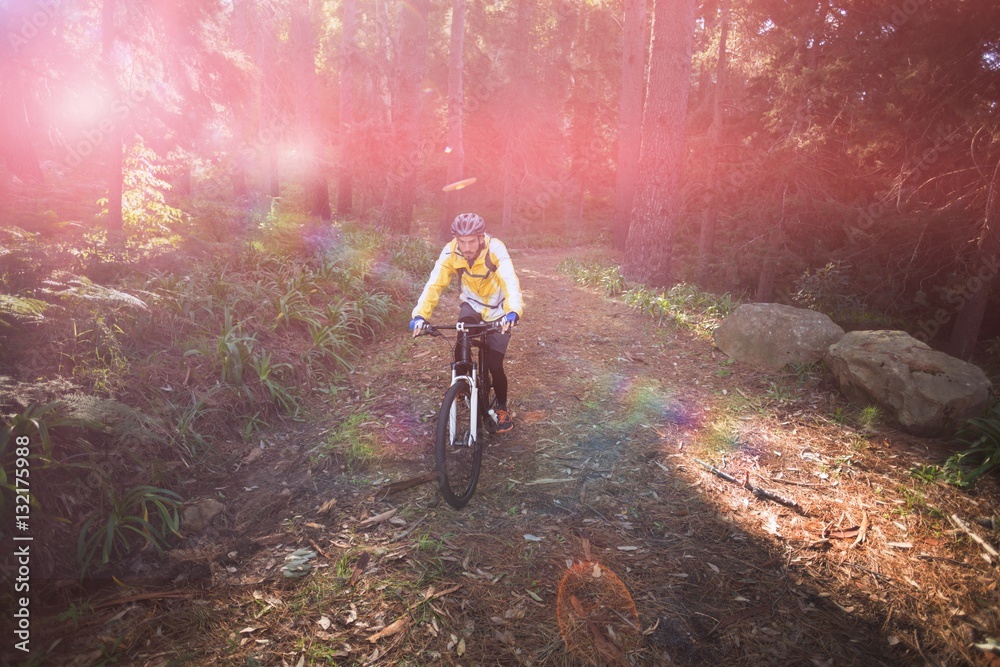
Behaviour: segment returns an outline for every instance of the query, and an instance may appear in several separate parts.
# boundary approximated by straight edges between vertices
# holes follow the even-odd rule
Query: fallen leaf
[[[720,573],[720,568],[712,563],[708,563],[709,567],[716,573]]]
[[[601,578],[602,574],[602,570],[599,564],[595,563],[592,570],[591,576],[594,578]]]
[[[355,605],[351,603],[350,609],[345,620],[343,621],[344,625],[349,625],[355,622],[358,617],[357,609]]]
[[[533,411],[529,411],[521,415],[520,421],[524,425],[530,425],[546,419],[548,415],[547,411],[543,410],[537,410]]]
[[[260,629],[261,628],[251,627],[247,627],[239,631],[239,634],[245,634],[252,633]]]
[[[541,542],[543,538],[530,534],[524,534],[523,537],[526,541]]]
[[[620,551],[625,551],[625,552],[638,550],[638,547],[634,546],[620,546],[616,548]]]
[[[371,556],[370,552],[363,552],[356,563],[349,582],[349,586],[353,587],[361,577],[369,561]]]
[[[536,601],[539,602],[543,602],[542,598],[532,591],[525,589],[528,594]]]
[[[253,462],[262,456],[264,452],[259,447],[254,447],[249,454],[245,457],[243,461],[243,465],[247,465]]]
[[[322,616],[317,622],[324,630],[328,630],[332,624],[330,619],[326,616]]]
[[[367,638],[370,643],[375,643],[378,639],[396,634],[405,629],[407,621],[405,616],[398,619],[388,626]]]
[[[459,657],[463,655],[466,649],[465,638],[461,638],[457,646],[456,652]]]
[[[518,607],[509,609],[504,612],[504,618],[506,619],[515,620],[523,618],[525,616],[526,610],[522,607]]]
[[[900,549],[910,549],[914,546],[909,542],[890,542],[886,544],[888,546]]]

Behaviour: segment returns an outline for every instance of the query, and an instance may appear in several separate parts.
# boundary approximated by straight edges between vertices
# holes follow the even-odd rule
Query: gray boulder
[[[844,336],[845,331],[824,314],[812,310],[796,308],[781,304],[742,304],[715,329],[714,337],[717,347],[734,359],[764,370],[778,370],[791,363],[808,363],[822,360],[829,346]]]
[[[849,333],[829,348],[826,362],[839,384],[841,390],[850,401],[864,405],[875,404],[890,413],[904,429],[918,435],[938,435],[953,429],[965,419],[980,416],[987,408],[991,383],[983,371],[974,365],[932,349],[926,344],[901,331],[859,331]]]

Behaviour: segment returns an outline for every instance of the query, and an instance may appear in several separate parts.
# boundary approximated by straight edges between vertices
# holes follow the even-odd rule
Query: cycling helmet
[[[485,229],[485,220],[480,216],[473,213],[464,213],[457,216],[454,220],[451,227],[453,233],[457,236],[463,236],[478,235],[483,233]]]

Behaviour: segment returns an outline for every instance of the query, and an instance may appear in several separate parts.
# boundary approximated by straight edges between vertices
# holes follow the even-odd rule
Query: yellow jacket
[[[484,235],[484,248],[471,266],[466,258],[459,252],[455,238],[445,246],[436,262],[429,279],[410,317],[421,317],[429,321],[443,291],[449,284],[456,273],[460,275],[461,301],[468,303],[487,321],[495,321],[507,313],[514,312],[521,316],[523,309],[522,293],[507,249],[504,243],[488,235]]]

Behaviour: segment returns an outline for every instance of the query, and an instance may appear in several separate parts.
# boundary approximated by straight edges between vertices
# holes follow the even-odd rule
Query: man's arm
[[[444,247],[438,258],[420,297],[411,315],[412,318],[420,317],[429,321],[443,291],[450,283],[454,274],[450,259],[453,253],[450,243]]]
[[[519,318],[523,315],[523,297],[517,276],[514,270],[513,264],[505,244],[494,239],[490,247],[496,257],[497,273],[505,299],[504,304],[505,313],[516,313]]]

